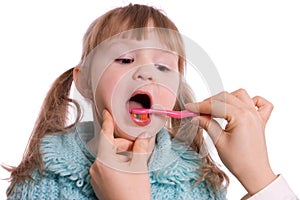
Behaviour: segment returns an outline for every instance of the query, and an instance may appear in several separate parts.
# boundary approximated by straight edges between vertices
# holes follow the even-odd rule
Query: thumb
[[[141,154],[146,153],[150,152],[149,151],[149,148],[152,143],[154,146],[154,142],[153,144],[155,137],[153,136],[148,136],[150,135],[146,132],[145,132],[143,133],[137,137],[134,143],[133,148],[133,153]]]
[[[260,114],[265,124],[267,123],[268,119],[269,119],[272,112],[273,108],[274,107],[272,103],[268,101],[264,98],[259,96],[257,96],[252,99],[254,103],[257,108],[257,110]]]
[[[219,123],[215,120],[208,116],[200,116],[198,117],[194,117],[191,121],[191,123],[197,126],[199,126],[205,130],[208,134],[212,140],[215,145],[216,146],[218,142],[223,131],[224,131]]]

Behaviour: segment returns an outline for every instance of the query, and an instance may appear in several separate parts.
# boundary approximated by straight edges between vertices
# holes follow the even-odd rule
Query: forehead
[[[170,29],[153,27],[143,27],[145,28],[130,29],[132,30],[125,31],[118,34],[108,39],[110,40],[121,39],[129,39],[139,41],[137,44],[141,45],[142,48],[152,47],[153,48],[158,48],[167,50],[180,52],[183,48],[183,44],[181,36],[178,32]]]
[[[97,50],[96,57],[101,56],[101,57],[105,56],[107,58],[104,60],[109,59],[113,59],[130,52],[140,52],[148,50],[154,50],[164,54],[173,54],[177,55],[178,53],[171,50],[157,40],[148,39],[146,40],[124,39],[117,39],[108,43]]]
[[[143,27],[145,28],[140,28],[124,31],[113,36],[103,41],[90,51],[83,61],[83,66],[90,66],[93,59],[95,55],[103,57],[110,56],[106,58],[110,59],[116,56],[124,54],[124,53],[138,49],[149,48],[158,49],[175,53],[180,57],[185,58],[185,54],[183,42],[180,33],[176,31],[169,29],[153,27]],[[114,50],[108,54],[108,50]]]

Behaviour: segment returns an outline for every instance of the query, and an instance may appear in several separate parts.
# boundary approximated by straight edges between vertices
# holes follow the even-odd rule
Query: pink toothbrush
[[[166,110],[155,109],[137,108],[133,108],[131,111],[131,113],[134,117],[142,119],[145,119],[148,114],[163,114],[169,116],[173,118],[179,118],[177,119],[183,118],[199,116],[199,114],[191,112],[192,111],[184,110],[180,111]]]

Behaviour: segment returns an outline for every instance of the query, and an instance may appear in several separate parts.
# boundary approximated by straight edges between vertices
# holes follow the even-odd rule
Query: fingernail
[[[192,124],[198,126],[199,126],[200,120],[198,117],[194,117],[191,121]]]

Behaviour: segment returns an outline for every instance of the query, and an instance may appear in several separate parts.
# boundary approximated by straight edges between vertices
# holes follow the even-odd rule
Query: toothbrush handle
[[[177,111],[170,111],[166,110],[165,113],[169,116],[173,118],[181,119],[183,118],[192,117],[199,116],[199,114],[195,113],[192,112],[187,110]]]
[[[131,110],[131,113],[138,114],[159,114],[166,115],[170,117],[179,119],[183,118],[199,116],[200,114],[188,111],[188,110],[175,111],[171,110],[167,110],[153,109],[135,108]]]

